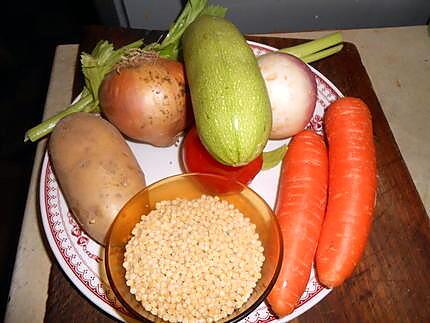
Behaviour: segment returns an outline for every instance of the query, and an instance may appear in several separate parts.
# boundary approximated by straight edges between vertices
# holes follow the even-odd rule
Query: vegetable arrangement
[[[78,112],[87,112],[96,113],[100,112],[99,91],[100,86],[106,75],[117,67],[117,64],[121,64],[121,60],[126,56],[127,61],[130,53],[140,48],[142,53],[151,53],[167,59],[178,59],[181,37],[185,30],[194,19],[200,15],[224,16],[227,9],[216,5],[207,5],[207,0],[189,0],[185,5],[183,10],[161,43],[152,43],[144,46],[143,40],[139,40],[123,47],[115,50],[112,44],[103,40],[99,41],[98,43],[90,54],[83,52],[81,55],[81,64],[82,70],[85,80],[85,85],[79,97],[79,100],[61,112],[44,121],[40,124],[30,129],[26,132],[24,141],[36,141],[50,133],[58,122],[64,117],[70,114]]]
[[[207,0],[189,0],[161,43],[151,43],[144,46],[144,40],[139,40],[116,50],[112,44],[104,40],[99,41],[91,53],[82,52],[80,61],[85,81],[85,85],[79,96],[77,101],[65,109],[25,132],[24,141],[30,141],[35,142],[51,133],[56,124],[65,116],[78,112],[100,113],[99,90],[100,86],[107,74],[114,70],[124,57],[127,61],[132,53],[139,51],[146,54],[151,53],[167,59],[178,59],[181,47],[181,41],[183,34],[187,28],[197,17],[206,15],[218,17],[223,17],[228,9],[215,5],[207,5]],[[300,45],[278,50],[295,56],[308,63],[333,55],[342,49],[342,35],[338,32]]]
[[[282,159],[280,180],[275,210],[284,238],[284,255],[280,275],[268,298],[272,310],[281,317],[292,312],[305,289],[314,263],[319,282],[328,287],[336,287],[349,277],[360,260],[370,232],[376,192],[376,167],[371,116],[367,105],[358,98],[341,98],[329,106],[324,116],[325,138],[305,128],[314,112],[317,96],[316,79],[307,64],[341,51],[342,36],[338,33],[300,45],[255,57],[239,30],[224,17],[227,9],[217,6],[208,6],[204,0],[190,0],[161,43],[143,44],[142,39],[117,50],[106,41],[100,41],[90,54],[82,53],[81,61],[85,84],[78,101],[65,110],[26,132],[26,140],[36,141],[55,129],[50,138],[49,153],[58,179],[70,208],[88,234],[101,244],[116,213],[134,193],[145,186],[144,176],[123,137],[158,147],[172,146],[184,132],[180,157],[186,172],[203,172],[220,174],[247,184],[261,171],[274,166]],[[264,150],[269,139],[278,140],[292,138],[290,144],[269,152]]]

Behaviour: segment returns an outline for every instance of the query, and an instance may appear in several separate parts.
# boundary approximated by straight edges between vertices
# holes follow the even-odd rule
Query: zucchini
[[[202,15],[193,22],[187,29],[182,37],[183,55],[197,130],[201,141],[212,156],[221,163],[232,166],[240,166],[248,163],[261,154],[268,140],[272,124],[272,115],[268,93],[255,56],[243,36],[233,23],[224,18]]]

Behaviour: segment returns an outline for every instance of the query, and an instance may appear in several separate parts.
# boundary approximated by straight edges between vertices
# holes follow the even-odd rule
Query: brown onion
[[[163,58],[153,55],[139,55],[123,61],[111,72],[105,78],[100,88],[99,98],[102,111],[106,118],[113,124],[125,135],[134,140],[151,144],[157,146],[171,146],[176,140],[178,135],[185,129],[189,117],[188,100],[185,81],[185,73],[183,64],[177,61]]]

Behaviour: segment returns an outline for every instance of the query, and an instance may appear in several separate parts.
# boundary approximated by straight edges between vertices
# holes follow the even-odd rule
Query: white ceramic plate
[[[61,267],[72,282],[88,299],[103,310],[119,320],[127,320],[127,311],[116,298],[108,283],[104,268],[104,248],[88,237],[78,225],[69,210],[53,173],[47,152],[45,153],[40,180],[40,204],[42,220],[45,233],[51,249]],[[165,177],[182,173],[179,162],[179,146],[175,145],[167,148],[157,148],[149,145],[128,142],[145,174],[148,185]],[[269,312],[264,302],[242,322],[286,322],[308,310],[326,296],[331,291],[320,285],[312,274],[306,289],[296,310],[288,316],[278,320],[273,314]],[[325,108],[332,102],[343,95],[336,87],[320,73],[312,68],[318,85],[318,99],[314,115],[308,126],[318,132],[322,133],[322,118]],[[260,172],[249,185],[265,199],[270,206],[274,206],[280,169],[280,165],[271,169]],[[248,42],[256,55],[260,55],[277,49],[259,43]],[[266,150],[270,150],[287,142],[288,141],[269,141]]]

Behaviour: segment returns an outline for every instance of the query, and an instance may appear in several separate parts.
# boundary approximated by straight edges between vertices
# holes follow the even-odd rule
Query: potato
[[[79,112],[66,117],[59,122],[51,135],[48,148],[55,175],[68,206],[85,232],[99,243],[104,245],[108,231],[115,217],[128,200],[138,192],[145,187],[145,181],[144,174],[140,168],[131,150],[118,130],[107,121],[98,116],[89,113]]]

